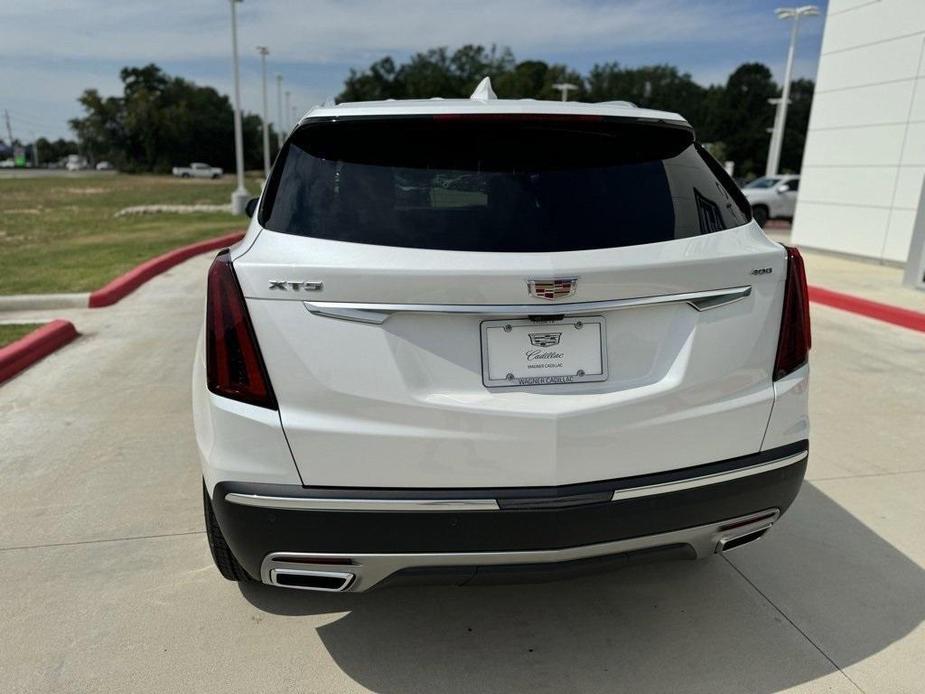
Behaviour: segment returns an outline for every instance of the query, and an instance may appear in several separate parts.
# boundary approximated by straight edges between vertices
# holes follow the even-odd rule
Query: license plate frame
[[[482,381],[486,388],[530,387],[606,381],[608,377],[607,342],[606,322],[602,315],[590,316],[567,316],[557,320],[537,321],[526,319],[497,319],[483,320],[480,324]],[[554,362],[543,356],[537,356],[550,353],[562,355]],[[492,348],[495,353],[494,369],[492,362]],[[537,350],[532,358],[527,352]],[[523,351],[523,358],[514,355]],[[558,362],[562,367],[549,366]]]

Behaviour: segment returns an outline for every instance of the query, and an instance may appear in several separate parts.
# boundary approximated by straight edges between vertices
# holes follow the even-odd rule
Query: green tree
[[[475,45],[465,45],[451,54],[447,48],[442,47],[415,54],[404,64],[397,66],[391,57],[382,58],[361,72],[352,68],[338,101],[356,101],[442,97],[447,98],[467,98],[480,80],[487,75],[501,76],[514,68],[514,59],[509,50],[498,51]]]
[[[726,146],[729,158],[736,162],[736,174],[748,177],[764,174],[770,137],[768,130],[773,124],[774,111],[767,101],[777,96],[779,91],[772,79],[770,70],[763,64],[747,63],[736,69],[730,76],[718,105],[718,111],[715,116],[717,130]]]
[[[367,70],[360,72],[352,68],[345,82],[344,90],[337,99],[346,102],[383,100],[394,97],[396,89],[395,82],[397,73],[397,69],[392,58],[387,56],[373,63]]]
[[[187,164],[191,161],[204,161],[228,169],[234,168],[233,129],[233,111],[228,98],[210,87],[203,87],[181,78],[167,75],[155,64],[142,67],[126,67],[120,72],[123,88],[123,96],[102,98],[94,89],[87,89],[79,99],[86,116],[71,121],[71,126],[77,135],[83,154],[93,161],[107,159],[126,171],[167,171],[173,166]],[[243,118],[245,167],[262,168],[262,121],[258,115],[245,114]],[[276,142],[275,132],[271,137],[271,144]]]
[[[684,113],[690,122],[696,126],[703,119],[700,113],[706,89],[694,82],[688,73],[680,73],[676,67],[668,65],[645,66],[637,68],[621,68],[617,62],[593,66],[588,77],[588,98],[592,101],[625,100],[632,102],[641,107]]]
[[[516,61],[510,50],[467,45],[452,53],[446,48],[438,48],[416,54],[400,65],[389,56],[379,60],[363,71],[351,70],[339,99],[343,101],[441,97],[466,98],[483,76],[491,76],[495,91],[502,98],[559,99],[559,93],[552,85],[561,82],[575,83],[579,88],[569,98],[593,101],[627,100],[640,106],[680,113],[693,125],[700,141],[721,144],[721,152],[736,163],[736,175],[755,176],[764,172],[774,110],[767,100],[780,94],[767,66],[757,63],[743,64],[731,74],[725,85],[704,86],[694,82],[691,76],[670,65],[655,65],[630,68],[611,62],[596,65],[584,76],[566,66],[536,60]],[[814,86],[811,80],[798,80],[793,83],[782,161],[782,170],[798,171],[800,167]]]
[[[69,155],[78,153],[78,145],[76,141],[68,140],[62,138],[52,141],[40,136],[36,142],[40,159],[43,164],[58,162]]]
[[[781,155],[780,168],[782,172],[800,172],[814,91],[814,81],[806,79],[798,79],[791,84],[790,101]]]
[[[577,89],[569,92],[569,100],[581,100],[587,98],[585,79],[577,72],[564,65],[558,64],[549,65],[541,61],[525,61],[516,64],[510,72],[501,75],[494,83],[496,91],[501,98],[532,98],[550,100],[560,100],[561,92],[554,87],[555,84],[564,83],[576,85]]]

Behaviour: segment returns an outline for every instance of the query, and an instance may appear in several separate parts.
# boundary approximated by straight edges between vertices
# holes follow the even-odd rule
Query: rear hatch
[[[780,315],[786,254],[749,221],[747,204],[715,162],[695,144],[689,128],[627,119],[491,117],[311,120],[295,133],[278,159],[258,217],[264,229],[235,265],[279,405],[281,420],[303,481],[311,486],[457,488],[561,485],[670,470],[758,452],[773,403],[772,372]]]

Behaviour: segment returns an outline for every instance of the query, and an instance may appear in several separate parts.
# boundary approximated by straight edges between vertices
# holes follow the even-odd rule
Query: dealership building
[[[817,80],[801,174],[801,182],[792,235],[793,241],[800,245],[872,258],[885,262],[906,263],[923,194],[925,167],[925,0],[829,0]]]

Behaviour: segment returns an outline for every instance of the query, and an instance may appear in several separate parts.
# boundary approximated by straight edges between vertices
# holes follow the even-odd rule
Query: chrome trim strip
[[[396,313],[454,314],[488,316],[523,316],[572,315],[656,305],[686,303],[698,311],[703,311],[734,303],[750,295],[752,286],[741,287],[613,300],[555,304],[484,304],[401,304],[304,301],[303,305],[314,315],[365,323],[380,324]]]
[[[300,510],[360,511],[390,512],[397,511],[432,512],[463,511],[499,511],[500,507],[495,499],[400,499],[285,497],[235,493],[225,494],[225,500],[234,504],[266,508]],[[684,490],[719,483],[766,472],[800,462],[808,456],[808,450],[782,458],[726,472],[653,485],[615,490],[610,501],[616,501]]]
[[[730,471],[699,477],[634,488],[615,490],[611,500],[615,501],[673,492],[700,487],[736,479],[766,472],[791,465],[803,460],[809,455],[807,450],[802,452],[783,458]]]
[[[424,511],[442,512],[451,511],[496,511],[500,509],[495,499],[384,499],[279,497],[233,493],[225,494],[225,501],[241,505],[280,509],[353,511]]]
[[[657,534],[595,544],[576,546],[550,550],[522,550],[477,552],[352,554],[323,552],[298,552],[276,551],[265,555],[261,567],[261,581],[271,583],[271,571],[290,570],[326,572],[331,565],[326,563],[311,564],[310,559],[349,559],[352,563],[347,570],[355,575],[354,580],[344,589],[348,592],[363,592],[391,574],[404,568],[517,564],[536,564],[567,561],[674,544],[689,544],[700,558],[716,553],[720,539],[730,536],[722,529],[732,523],[737,525],[735,532],[739,535],[751,533],[776,522],[780,514],[778,509],[770,508],[762,511],[699,526]],[[299,558],[298,562],[286,561],[287,558]]]

